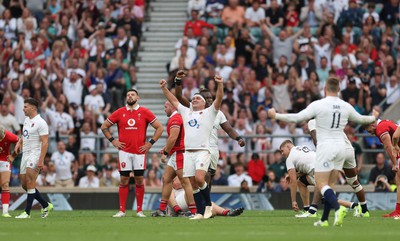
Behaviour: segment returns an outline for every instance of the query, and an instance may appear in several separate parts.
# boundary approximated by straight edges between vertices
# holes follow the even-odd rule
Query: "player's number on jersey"
[[[341,114],[340,112],[334,112],[333,114],[333,118],[331,128],[339,128],[339,126]]]

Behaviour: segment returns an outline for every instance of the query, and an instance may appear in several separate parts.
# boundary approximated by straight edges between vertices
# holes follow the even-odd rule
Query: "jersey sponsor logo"
[[[136,121],[132,118],[130,119],[128,119],[127,123],[129,127],[126,127],[125,130],[130,130],[139,129],[136,127],[134,127],[136,123]]]
[[[29,139],[29,132],[25,129],[23,132],[23,134],[24,138]]]
[[[199,125],[197,120],[195,119],[193,119],[188,122],[188,123],[190,127],[199,128]]]

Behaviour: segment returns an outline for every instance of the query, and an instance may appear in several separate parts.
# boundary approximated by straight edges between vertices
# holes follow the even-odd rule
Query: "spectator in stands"
[[[225,186],[229,185],[228,184],[227,176],[224,174],[223,169],[223,161],[219,159],[216,170],[215,175],[212,182],[213,186],[216,185]]]
[[[250,188],[252,185],[252,180],[250,176],[248,176],[245,172],[244,165],[242,162],[238,162],[234,165],[235,171],[235,173],[229,176],[228,179],[228,186],[235,187],[241,187],[241,183],[245,180]]]
[[[202,28],[204,27],[216,31],[217,30],[215,26],[204,21],[199,19],[199,10],[193,9],[191,11],[191,20],[188,20],[185,25],[184,30],[184,35],[187,35],[188,30],[190,27],[193,31],[193,35],[198,38],[202,36]]]
[[[278,149],[273,153],[273,157],[274,158],[270,159],[269,165],[270,164],[268,169],[273,171],[273,172],[275,176],[274,182],[279,182],[280,178],[285,176],[286,171],[287,173],[286,166],[284,160],[285,160],[281,153],[279,149]]]
[[[90,94],[85,96],[84,101],[84,107],[85,111],[91,111],[94,115],[96,117],[94,117],[97,121],[97,123],[103,123],[104,121],[104,117],[103,113],[105,105],[104,101],[102,97],[98,92],[97,87],[96,85],[91,85],[89,88],[89,92]]]
[[[348,81],[348,83],[347,88],[342,91],[341,90],[342,99],[347,102],[348,102],[350,98],[352,98],[356,100],[358,100],[359,90],[356,85],[356,81],[355,78],[350,77]]]
[[[195,10],[199,11],[198,12],[199,17],[200,17],[204,16],[206,9],[206,0],[189,0],[188,2],[187,15],[190,16],[192,11]]]
[[[96,188],[100,187],[100,183],[99,179],[96,175],[97,169],[94,165],[88,165],[86,169],[86,176],[82,177],[79,181],[79,185],[77,185],[81,188]]]
[[[398,19],[399,9],[398,11],[399,5],[399,1],[397,0],[391,0],[387,2],[386,1],[383,8],[380,13],[380,20],[384,22],[387,26],[394,26],[397,22],[398,24]]]
[[[188,46],[186,45],[182,45],[180,49],[180,55],[178,56],[173,57],[170,63],[169,70],[170,74],[171,73],[179,69],[183,69],[188,70],[192,67],[193,60],[187,55]]]
[[[146,171],[145,176],[147,176],[147,172],[150,170],[154,170],[156,174],[157,178],[161,180],[162,176],[164,170],[163,169],[160,165],[160,159],[159,154],[155,153],[153,153],[150,158],[150,165],[147,166],[147,170]]]
[[[266,9],[266,24],[275,34],[279,32],[284,25],[284,23],[285,17],[283,12],[279,6],[276,0],[272,0],[269,2],[271,2],[270,6]]]
[[[388,178],[385,175],[381,174],[382,175],[378,175],[374,183],[374,186],[373,191],[376,192],[392,192],[392,185],[388,182]]]
[[[251,158],[247,165],[248,167],[248,174],[251,178],[253,183],[253,185],[255,185],[259,184],[263,177],[266,173],[265,164],[263,160],[261,159],[260,158],[259,154],[255,153],[253,153]]]
[[[115,179],[112,175],[112,168],[108,166],[107,166],[103,169],[105,170],[103,176],[100,180],[100,187],[115,187],[119,186],[119,180]]]
[[[378,153],[376,157],[376,166],[371,169],[369,177],[369,184],[373,184],[379,179],[377,179],[379,175],[383,175],[386,177],[387,177],[389,183],[393,183],[394,179],[394,175],[393,174],[392,169],[386,162],[385,155],[382,153]]]
[[[250,4],[252,5],[246,9],[245,15],[246,25],[248,29],[249,27],[250,33],[256,39],[256,43],[260,41],[262,36],[260,25],[261,25],[265,18],[265,13],[264,9],[260,7],[260,2],[258,1],[254,1]]]
[[[355,27],[361,28],[362,24],[363,10],[359,8],[356,0],[349,0],[349,6],[347,10],[342,11],[338,20],[338,25],[342,27],[346,24],[350,24]]]
[[[228,0],[228,5],[223,9],[221,17],[223,24],[230,28],[237,29],[235,30],[241,29],[243,25],[245,22],[245,9],[241,6],[239,4],[239,0]]]
[[[92,130],[91,128],[91,124],[87,122],[84,122],[82,125],[80,133],[80,140],[81,138],[80,145],[80,150],[87,150],[94,151],[96,147],[96,138],[94,138],[98,135],[94,132],[98,132],[96,130]]]
[[[317,28],[320,24],[320,23],[323,19],[323,10],[320,5],[315,3],[317,1],[311,0],[308,1],[308,6],[304,6],[301,8],[300,19],[301,23],[303,24],[307,23],[312,28]]]
[[[278,38],[275,34],[267,24],[263,24],[263,29],[266,33],[272,40],[273,46],[273,50],[274,62],[276,65],[279,61],[279,58],[283,55],[287,58],[289,65],[292,64],[292,53],[294,41],[301,35],[303,31],[302,29],[292,36],[288,37],[287,31],[283,29],[279,31],[279,36]]]
[[[386,84],[387,94],[387,98],[386,102],[388,106],[389,106],[394,103],[398,100],[400,99],[399,83],[400,77],[395,75],[390,76],[388,83],[387,81]],[[397,72],[400,74],[400,71]],[[400,70],[400,67],[399,68]]]
[[[156,171],[153,169],[151,169],[147,171],[146,179],[145,177],[144,183],[146,187],[161,187],[161,182],[159,178],[157,178]]]
[[[66,147],[65,142],[59,141],[57,145],[57,151],[51,155],[51,160],[54,165],[55,169],[55,187],[74,187],[73,173],[77,172],[77,167],[78,167],[75,156],[70,152],[66,151]]]
[[[274,192],[289,192],[290,190],[289,184],[286,180],[284,176],[279,178],[279,184],[274,188]]]
[[[9,111],[8,105],[7,104],[3,102],[0,106],[0,122],[4,127],[5,129],[18,135],[22,134],[21,133],[21,130],[20,125],[19,125],[17,120],[14,115],[12,115]]]

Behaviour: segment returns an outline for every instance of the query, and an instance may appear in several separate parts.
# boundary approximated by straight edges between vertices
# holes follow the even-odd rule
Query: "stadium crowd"
[[[337,75],[341,81],[341,96],[361,114],[369,114],[373,108],[379,108],[381,113],[400,98],[400,57],[399,53],[400,9],[399,0],[373,1],[340,0],[336,1],[315,0],[188,0],[187,19],[181,38],[175,44],[176,55],[167,66],[171,89],[176,70],[187,69],[188,75],[183,82],[183,95],[189,99],[202,88],[208,88],[215,96],[216,84],[213,78],[217,72],[225,79],[225,95],[221,109],[230,123],[240,135],[308,135],[307,123],[296,125],[267,119],[267,110],[273,107],[280,112],[299,112],[313,101],[322,98],[326,78]],[[117,186],[119,180],[118,163],[114,155],[104,154],[99,161],[94,153],[97,135],[102,136],[98,128],[111,112],[123,105],[125,92],[136,85],[135,57],[140,43],[141,31],[146,11],[146,3],[142,0],[61,0],[3,0],[0,9],[0,95],[1,109],[0,122],[7,129],[19,134],[24,119],[23,100],[31,96],[41,101],[41,114],[49,123],[51,141],[45,167],[37,181],[40,186],[77,186],[84,187]],[[220,159],[213,184],[218,185],[240,186],[244,193],[253,185],[259,185],[258,191],[288,192],[288,185],[285,180],[286,165],[278,146],[287,138],[277,137],[272,138],[258,137],[245,140],[253,153],[248,153],[227,138],[219,138]],[[385,174],[389,183],[394,183],[393,176],[386,172],[389,164],[381,152],[374,156],[376,164],[367,180],[376,186],[384,181],[379,174]],[[149,155],[145,186],[161,186],[160,180],[163,170],[159,163],[159,157],[156,153]],[[354,136],[354,126],[349,125],[346,131],[355,146],[359,171],[362,167],[362,149]],[[380,148],[377,138],[369,136],[363,144],[368,148]],[[294,140],[296,145],[304,145],[314,148],[311,138],[301,137]],[[17,160],[13,166],[11,186],[19,185]],[[108,145],[106,140],[99,144],[102,148]]]

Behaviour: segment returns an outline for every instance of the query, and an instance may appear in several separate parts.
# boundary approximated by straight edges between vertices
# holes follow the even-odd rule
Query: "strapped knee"
[[[346,179],[347,183],[351,186],[356,193],[362,190],[363,188],[361,184],[360,184],[358,180],[358,176],[357,175],[355,176],[350,178],[346,177]]]

